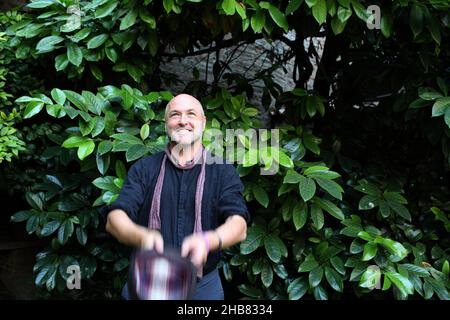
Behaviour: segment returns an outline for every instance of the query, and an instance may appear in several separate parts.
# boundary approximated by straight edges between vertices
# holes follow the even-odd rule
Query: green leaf
[[[294,207],[293,210],[292,216],[294,224],[296,231],[300,230],[305,224],[307,219],[308,214],[308,210],[307,205],[303,202],[297,202]]]
[[[303,2],[303,0],[290,0],[288,6],[287,6],[285,14],[288,15],[292,14],[293,13],[298,10],[298,9],[301,5]]]
[[[412,295],[414,291],[413,284],[405,277],[398,273],[394,272],[387,272],[386,275],[395,286],[399,289],[402,294],[406,296],[411,294]]]
[[[27,221],[26,226],[26,230],[28,234],[31,234],[36,231],[39,225],[39,220],[40,217],[36,215],[32,215]]]
[[[312,270],[309,275],[309,283],[310,287],[315,287],[319,285],[323,277],[323,275],[324,271],[322,267],[319,267]]]
[[[287,289],[287,291],[289,296],[289,300],[298,300],[304,296],[307,291],[309,287],[309,286],[308,282],[304,279],[300,278],[296,278],[293,282],[290,283]]]
[[[322,166],[314,166],[307,168],[303,173],[309,177],[316,178],[330,179],[329,180],[337,178],[341,176],[337,172],[331,171],[326,167]]]
[[[424,100],[431,101],[438,99],[443,97],[441,93],[430,88],[421,88],[423,87],[419,88],[419,97]]]
[[[280,150],[278,153],[279,162],[283,167],[290,168],[294,167],[293,161],[282,151]]]
[[[311,199],[314,195],[316,191],[316,186],[314,180],[310,178],[306,178],[306,177],[300,175],[299,192],[304,201],[306,202]]]
[[[342,200],[342,194],[344,191],[340,185],[335,182],[334,181],[320,178],[315,178],[315,180],[319,185],[319,186],[332,196],[339,200]]]
[[[343,212],[334,204],[330,201],[325,199],[318,198],[316,197],[314,201],[321,208],[330,214],[334,217],[340,220],[344,220],[345,218]]]
[[[64,41],[64,38],[63,38],[59,36],[49,36],[42,39],[37,43],[36,48],[38,51],[38,53],[44,53],[49,52],[54,50],[56,45]]]
[[[101,82],[103,81],[103,75],[100,68],[95,64],[91,63],[90,62],[89,67],[91,72],[98,81]]]
[[[394,241],[390,239],[380,239],[379,242],[380,243],[393,255],[390,259],[391,261],[396,262],[401,260],[407,256],[408,252],[402,244],[398,242]]]
[[[381,31],[383,35],[385,38],[389,38],[391,36],[393,28],[394,20],[392,16],[388,13],[384,12],[385,13],[381,15]]]
[[[80,244],[84,246],[87,242],[88,235],[85,229],[79,226],[76,229],[76,233],[77,239]]]
[[[370,195],[366,195],[359,201],[359,205],[358,206],[359,210],[369,210],[375,208],[377,205],[378,207],[378,201],[379,201],[377,197]]]
[[[432,110],[432,117],[434,117],[444,115],[447,110],[450,109],[450,97],[445,97],[441,98],[438,98],[433,105]]]
[[[449,274],[450,268],[449,262],[450,261],[446,260],[443,265],[442,268],[442,273],[446,275],[448,278]]]
[[[55,67],[56,71],[60,71],[64,70],[68,66],[69,62],[67,58],[67,54],[62,54],[55,57]]]
[[[94,16],[99,19],[107,16],[111,14],[112,12],[117,6],[119,2],[117,1],[109,1],[104,4],[96,8]]]
[[[233,15],[235,14],[236,6],[237,5],[235,0],[223,0],[222,3],[222,8],[224,11],[226,15]]]
[[[73,42],[77,43],[80,41],[85,39],[91,33],[91,29],[89,28],[83,28],[75,34],[73,36],[69,37],[72,41]]]
[[[422,10],[418,4],[413,3],[411,7],[409,18],[409,24],[413,33],[415,39],[419,34],[420,34],[423,29],[423,14]]]
[[[89,139],[81,144],[78,148],[77,154],[79,159],[82,160],[83,160],[93,152],[95,147],[95,143],[91,140]]]
[[[24,116],[25,119],[30,118],[37,114],[43,109],[44,105],[44,103],[42,102],[33,101],[29,103],[28,102],[26,109],[25,107]]]
[[[85,104],[88,110],[93,113],[97,115],[101,115],[103,105],[99,98],[95,95],[92,93],[88,91],[83,91],[82,94],[83,99],[84,97]]]
[[[121,181],[121,183],[120,184],[116,183],[116,178],[115,180],[114,178],[114,183],[119,187],[117,188],[122,188],[122,184],[123,182],[126,178],[127,172],[125,166],[121,160],[116,160],[115,165],[115,171],[117,178],[118,176],[117,180]]]
[[[31,8],[37,9],[40,8],[45,8],[50,6],[56,3],[56,1],[54,0],[33,0],[32,2],[27,4],[26,7]]]
[[[318,0],[305,0],[305,1],[309,8],[313,7],[315,4],[316,6],[316,4]]]
[[[265,234],[264,230],[260,227],[256,225],[254,225],[248,229],[247,236],[247,237],[242,243],[241,241],[240,247],[241,253],[246,255],[251,253],[261,246],[262,243],[265,236]]]
[[[72,43],[70,43],[67,48],[67,55],[69,62],[76,66],[78,66],[81,64],[83,57],[82,51],[81,50],[76,44]]]
[[[80,110],[87,112],[88,110],[86,106],[86,102],[84,98],[79,94],[73,91],[69,90],[63,90],[68,100],[75,106]]]
[[[60,221],[51,221],[44,225],[44,226],[41,231],[41,235],[44,236],[48,236],[55,232],[59,227],[60,227],[61,223]]]
[[[408,203],[407,201],[400,193],[396,192],[389,192],[385,191],[384,193],[384,197],[385,199],[390,201],[395,202],[402,204],[406,204]]]
[[[101,155],[105,155],[103,154],[107,153],[112,150],[113,145],[111,141],[107,140],[103,141],[102,140],[98,146],[98,153]]]
[[[51,95],[54,101],[61,105],[62,105],[65,103],[66,99],[66,97],[63,91],[57,88],[53,88],[51,92]]]
[[[32,212],[27,210],[28,211],[20,211],[16,213],[12,216],[10,220],[13,222],[21,222],[27,220],[32,214]]]
[[[315,258],[308,259],[308,257],[307,257],[304,262],[303,262],[299,265],[298,272],[309,272],[319,267],[319,266],[316,260],[313,259]]]
[[[384,279],[382,290],[384,291],[389,289],[390,288],[392,283],[391,282],[387,276],[385,276]]]
[[[269,198],[267,192],[260,186],[256,184],[255,183],[252,187],[252,191],[255,198],[260,204],[266,208],[268,207],[269,202]]]
[[[390,216],[391,215],[391,211],[389,207],[389,206],[386,201],[382,200],[379,203],[380,212],[383,217],[386,218]]]
[[[73,148],[78,147],[87,141],[88,139],[87,137],[75,136],[71,137],[70,137],[63,142],[62,147],[67,148]]]
[[[106,173],[109,167],[110,163],[110,158],[109,154],[103,156],[101,155],[97,152],[96,157],[96,161],[97,167],[100,173],[103,175]]]
[[[138,159],[142,157],[148,153],[149,151],[147,147],[141,144],[133,144],[126,152],[126,156],[127,162],[130,162]]]
[[[432,18],[428,20],[428,22],[427,27],[431,35],[435,42],[439,45],[441,44],[441,33],[440,24],[436,21],[440,21],[439,20]]]
[[[62,224],[61,225],[58,231],[58,233],[57,238],[60,244],[65,244],[69,238],[73,233],[74,229],[73,222],[69,219]]]
[[[325,276],[327,281],[334,290],[339,292],[343,292],[343,281],[341,277],[336,271],[329,267],[325,267]]]
[[[357,236],[362,239],[368,241],[373,241],[374,239],[368,232],[364,231],[359,231],[361,232],[358,232]]]
[[[339,7],[337,12],[337,16],[340,22],[344,23],[351,17],[352,13],[353,12],[349,9],[343,7]]]
[[[319,230],[323,227],[324,223],[324,218],[322,210],[316,203],[313,203],[311,207],[310,214],[314,225],[317,230]]]
[[[286,247],[282,240],[277,236],[273,234],[270,234],[265,237],[264,242],[264,246],[266,250],[267,254],[272,261],[276,263],[280,262],[280,260],[282,256],[286,257],[288,256],[288,252]]]
[[[445,118],[445,122],[450,129],[450,107],[448,107],[445,113],[444,120]]]
[[[306,148],[312,152],[317,155],[320,155],[320,149],[318,146],[319,142],[320,144],[320,139],[319,139],[308,133],[304,133],[303,136],[303,141]]]
[[[379,267],[375,266],[369,266],[363,274],[359,282],[359,286],[365,288],[371,289],[378,288],[380,287],[381,279],[381,271]]]
[[[344,263],[341,257],[337,256],[335,256],[331,258],[330,261],[332,265],[340,274],[345,275],[346,272],[345,269]]]
[[[283,183],[285,183],[296,184],[300,182],[302,178],[302,175],[301,175],[294,170],[288,170],[285,177],[284,178]]]
[[[317,0],[316,4],[312,7],[312,13],[315,19],[319,24],[319,25],[323,24],[326,20],[327,15],[327,11],[326,0]]]
[[[313,294],[315,299],[318,300],[328,300],[328,296],[326,291],[323,287],[319,285],[319,286],[313,288]]]
[[[446,83],[446,81],[440,77],[439,76],[436,80],[437,83],[440,89],[444,94],[446,96],[448,95],[448,91]]]
[[[104,43],[105,43],[109,36],[108,34],[101,34],[94,37],[88,41],[87,46],[88,49],[94,49],[99,47]]]
[[[375,243],[369,242],[367,243],[366,243],[364,247],[364,251],[362,259],[364,261],[368,261],[372,259],[376,255],[377,251],[377,246]]]
[[[127,133],[117,133],[119,134],[115,134],[111,135],[111,137],[118,140],[127,142],[131,144],[139,144],[143,147],[144,147],[142,141],[142,140],[135,136]]]
[[[272,285],[273,279],[273,271],[271,266],[269,262],[265,261],[265,262],[262,267],[261,274],[261,280],[264,286],[267,288]]]
[[[450,295],[448,291],[441,281],[431,278],[427,278],[429,279],[425,279],[426,283],[430,285],[428,286],[431,286],[433,290],[438,296],[440,300],[446,300],[446,301],[450,300]]]
[[[360,182],[359,180],[360,185],[354,188],[357,190],[366,194],[378,197],[380,194],[380,192],[377,186],[365,180],[361,180]]]
[[[150,132],[150,128],[148,124],[147,123],[143,125],[140,130],[140,135],[142,140],[144,140],[148,138]]]
[[[280,27],[286,32],[288,32],[289,28],[288,22],[285,16],[276,6],[272,5],[270,5],[268,9],[271,17],[276,24]]]
[[[114,177],[108,176],[104,177],[100,177],[95,179],[92,183],[95,186],[100,189],[109,191],[115,193],[120,191],[120,190],[114,183]]]
[[[239,291],[245,295],[249,296],[250,297],[260,299],[262,296],[263,295],[260,289],[257,288],[246,284],[244,284],[238,286]]]
[[[102,133],[105,128],[105,119],[101,117],[96,117],[92,119],[95,121],[95,125],[91,133],[91,136],[94,137],[98,136],[101,132]]]
[[[392,208],[395,212],[406,220],[409,221],[411,221],[411,216],[408,209],[404,206],[403,205],[396,202],[388,201],[387,202],[390,208]]]
[[[148,12],[146,11],[139,11],[139,15],[140,19],[146,23],[151,29],[155,29],[156,27],[156,22],[155,17]]]
[[[105,114],[105,131],[107,135],[112,135],[114,132],[115,126],[117,122],[117,119],[115,115],[110,111],[106,111]]]
[[[105,50],[105,52],[109,60],[110,60],[114,63],[116,63],[118,56],[117,50],[113,47],[106,47]]]
[[[413,264],[406,263],[404,264],[400,264],[399,267],[400,268],[408,271],[418,275],[419,276],[423,277],[427,277],[431,275],[430,274],[427,269],[424,268]]]
[[[129,11],[125,17],[121,20],[120,29],[122,31],[127,29],[135,24],[138,13],[138,10],[135,8],[132,9],[134,10]]]
[[[331,21],[331,29],[332,29],[334,34],[336,35],[340,34],[344,31],[346,23],[348,22],[344,22],[344,23],[339,20],[337,16],[334,16],[332,20]]]

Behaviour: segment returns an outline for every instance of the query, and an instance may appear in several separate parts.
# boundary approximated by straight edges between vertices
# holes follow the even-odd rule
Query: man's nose
[[[179,119],[179,124],[183,124],[183,125],[187,124],[187,116],[185,114],[181,114],[180,118]]]

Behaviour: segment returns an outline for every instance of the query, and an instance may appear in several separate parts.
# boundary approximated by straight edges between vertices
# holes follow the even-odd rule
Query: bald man
[[[165,118],[166,131],[170,141],[165,151],[141,159],[131,166],[119,196],[115,202],[102,210],[107,213],[106,230],[121,242],[132,247],[157,250],[162,253],[166,247],[179,249],[182,256],[189,257],[198,270],[197,289],[192,299],[207,300],[220,300],[225,298],[217,267],[221,250],[242,241],[246,238],[247,224],[250,218],[242,193],[243,186],[233,165],[213,163],[207,159],[212,155],[202,146],[202,134],[205,129],[206,119],[201,103],[195,98],[186,94],[179,94],[166,105]],[[126,299],[130,297],[126,285],[121,295]]]

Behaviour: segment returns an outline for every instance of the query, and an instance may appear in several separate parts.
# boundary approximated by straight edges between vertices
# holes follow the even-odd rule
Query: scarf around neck
[[[200,149],[194,157],[194,159],[189,163],[183,166],[181,166],[172,154],[167,145],[165,151],[153,195],[150,212],[149,228],[155,230],[161,230],[161,225],[160,214],[161,196],[165,173],[166,164],[166,160],[169,159],[175,167],[184,170],[192,169],[197,164],[201,163],[201,170],[197,180],[195,196],[195,214],[194,233],[202,233],[201,208],[205,178],[206,149],[202,145]],[[198,277],[202,277],[202,269],[200,269],[198,273]]]

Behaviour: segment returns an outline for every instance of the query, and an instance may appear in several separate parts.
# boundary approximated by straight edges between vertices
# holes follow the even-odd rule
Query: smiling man
[[[193,299],[207,300],[212,299],[223,299],[224,295],[217,267],[222,249],[233,245],[245,239],[249,214],[242,195],[243,186],[233,165],[227,164],[212,163],[210,153],[202,146],[202,134],[205,129],[206,119],[201,103],[195,98],[186,94],[180,94],[172,99],[167,105],[165,115],[166,131],[170,141],[165,151],[141,159],[131,166],[119,196],[114,203],[104,208],[107,213],[107,221],[106,230],[124,244],[139,248],[154,249],[161,253],[168,247],[178,249],[183,257],[189,257],[198,270],[198,281]],[[126,285],[121,294],[126,300],[129,296]]]

